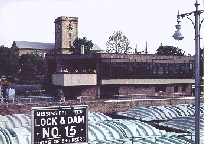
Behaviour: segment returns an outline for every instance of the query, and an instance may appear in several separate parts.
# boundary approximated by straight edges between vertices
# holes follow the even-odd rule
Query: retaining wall
[[[186,104],[194,104],[195,102],[194,98],[183,99],[179,98],[171,98],[169,99],[136,99],[123,101],[117,100],[107,100],[105,101],[101,100],[80,102],[78,101],[69,101],[65,103],[61,103],[61,105],[80,105],[80,104],[84,105],[88,105],[88,107],[89,111],[94,112],[110,113],[114,112],[125,111],[132,108],[136,107],[145,106],[167,105]],[[27,114],[25,113],[30,113],[31,106],[32,107],[46,107],[60,105],[60,103],[53,103],[33,104],[16,104],[10,103],[7,105],[4,103],[0,105],[0,115],[8,115],[20,113]],[[201,98],[201,102],[203,102],[203,98]]]

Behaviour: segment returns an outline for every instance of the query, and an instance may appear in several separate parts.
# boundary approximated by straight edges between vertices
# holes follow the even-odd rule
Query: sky
[[[162,44],[164,46],[173,46],[184,50],[186,55],[190,54],[195,55],[195,32],[194,27],[191,21],[185,17],[186,18],[181,19],[181,31],[184,38],[182,41],[175,41],[172,36],[176,30],[175,26],[177,23],[177,15],[179,9],[180,14],[188,13],[196,10],[194,5],[197,0],[123,0],[0,0],[0,44],[8,47],[12,46],[13,41],[27,41],[34,42],[55,43],[55,25],[54,23],[55,19],[61,16],[78,17],[79,21],[78,32],[78,37],[81,38],[86,37],[101,48],[106,50],[106,43],[108,40],[109,36],[113,35],[114,31],[122,31],[125,36],[129,39],[131,48],[135,48],[137,44],[137,51],[144,51],[147,43],[148,54],[152,54],[156,53],[156,49]],[[198,3],[200,3],[199,10],[204,10],[203,0],[198,0]],[[204,38],[204,30],[201,25],[201,38]],[[204,46],[203,40],[201,39],[200,47]],[[188,16],[194,21],[194,15]],[[204,17],[204,14],[201,14],[201,21]]]

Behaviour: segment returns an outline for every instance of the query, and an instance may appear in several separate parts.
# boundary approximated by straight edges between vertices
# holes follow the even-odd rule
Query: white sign
[[[73,106],[68,106],[46,107],[33,107],[31,111],[32,111],[32,144],[58,144],[79,143],[88,143],[88,106],[80,105],[77,105]]]

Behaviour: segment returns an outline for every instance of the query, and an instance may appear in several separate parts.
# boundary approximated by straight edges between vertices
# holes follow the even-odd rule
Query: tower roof
[[[73,17],[61,16],[62,17],[57,17],[59,18],[55,19],[55,22],[62,21],[71,21],[78,22],[78,17]]]

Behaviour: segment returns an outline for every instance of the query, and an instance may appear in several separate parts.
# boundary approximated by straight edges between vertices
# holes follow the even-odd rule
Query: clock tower
[[[55,51],[61,52],[63,54],[67,54],[71,53],[70,49],[73,44],[74,40],[78,37],[78,17],[70,17],[62,16],[55,19]]]

